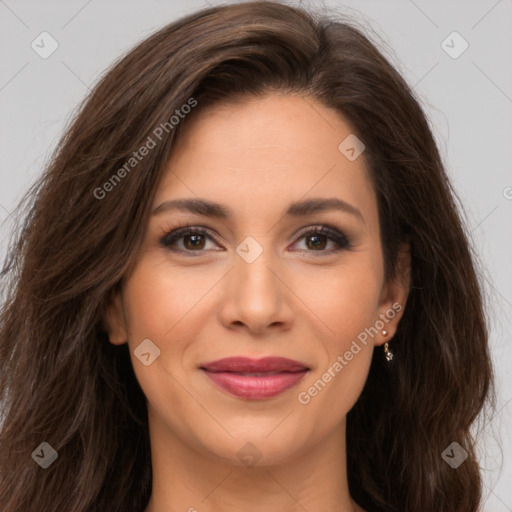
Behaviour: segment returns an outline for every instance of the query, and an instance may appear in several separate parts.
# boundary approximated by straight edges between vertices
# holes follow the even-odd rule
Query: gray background
[[[512,512],[512,378],[509,370],[512,366],[511,333],[512,283],[512,240],[511,236],[512,192],[511,152],[512,130],[512,0],[429,2],[425,0],[301,2],[305,5],[333,7],[366,25],[368,35],[380,45],[390,45],[388,55],[417,92],[430,119],[448,171],[464,206],[466,220],[477,252],[481,258],[491,320],[491,346],[498,379],[497,413],[481,426],[479,446],[481,465],[485,470],[486,512]],[[42,169],[73,111],[102,73],[113,61],[150,33],[180,16],[219,2],[198,0],[184,2],[155,0],[78,0],[58,1],[0,0],[0,148],[0,196],[1,248],[3,256],[8,228],[14,222],[11,214],[18,200]],[[44,30],[51,34],[59,46],[49,58],[43,60],[30,45]],[[444,51],[440,43],[456,30],[470,45],[456,60]],[[461,47],[459,41],[447,39],[455,51]]]

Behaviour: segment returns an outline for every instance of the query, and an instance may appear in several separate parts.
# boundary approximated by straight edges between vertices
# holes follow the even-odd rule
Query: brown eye
[[[205,228],[199,227],[183,227],[175,230],[165,235],[160,241],[161,245],[170,250],[176,252],[186,253],[190,254],[195,253],[198,255],[211,249],[207,247],[208,241],[216,245],[214,239]]]
[[[195,234],[191,235],[186,235],[182,237],[184,241],[184,245],[186,249],[194,250],[195,249],[203,249],[205,244],[205,240],[203,235]]]
[[[324,249],[327,244],[327,237],[324,235],[310,235],[304,238],[308,238],[310,243],[306,242],[307,247],[313,250],[320,249]]]
[[[161,245],[172,251],[184,253],[190,255],[200,255],[204,252],[218,249],[206,247],[209,241],[218,246],[214,238],[207,229],[200,227],[184,227],[175,230],[164,236],[160,241]],[[299,236],[299,240],[305,240],[305,247],[297,249],[300,251],[313,252],[323,254],[327,254],[345,249],[349,249],[351,245],[348,237],[333,228],[325,226],[310,228]],[[334,244],[334,247],[329,248],[329,243]]]
[[[299,240],[304,240],[304,247],[298,247],[296,250],[321,253],[330,253],[351,248],[351,243],[347,236],[335,229],[325,226],[318,227],[310,228],[308,230],[299,234]],[[335,245],[334,247],[328,248],[330,243]]]

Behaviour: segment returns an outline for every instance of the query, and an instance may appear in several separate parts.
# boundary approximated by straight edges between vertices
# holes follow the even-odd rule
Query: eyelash
[[[161,245],[165,248],[174,252],[184,253],[193,257],[199,256],[206,251],[197,249],[197,251],[177,249],[172,249],[171,246],[178,240],[188,235],[199,235],[207,237],[219,244],[216,239],[209,230],[203,227],[190,225],[186,225],[166,233],[160,240]],[[335,242],[339,248],[328,250],[299,250],[299,252],[307,252],[329,254],[343,250],[347,250],[351,248],[351,243],[348,237],[333,227],[322,225],[324,226],[310,227],[298,234],[298,240],[309,236],[320,235],[326,236],[330,240]],[[192,253],[198,253],[196,256]]]

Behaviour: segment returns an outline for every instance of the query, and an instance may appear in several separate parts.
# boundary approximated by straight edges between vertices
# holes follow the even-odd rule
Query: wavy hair
[[[155,190],[187,118],[171,128],[170,117],[193,98],[198,103],[190,117],[207,105],[275,91],[298,94],[334,109],[349,122],[366,147],[365,156],[377,198],[386,277],[396,276],[398,247],[405,241],[411,246],[411,292],[393,343],[395,358],[390,365],[374,356],[363,393],[347,417],[347,457],[349,486],[352,497],[368,511],[399,512],[475,512],[479,507],[483,490],[471,427],[494,392],[483,296],[476,263],[454,191],[447,176],[429,124],[414,92],[391,63],[355,23],[275,2],[257,1],[204,9],[163,27],[118,60],[98,82],[70,122],[45,171],[19,205],[24,218],[13,236],[2,272],[4,292],[0,321],[0,402],[3,410],[0,431],[0,501],[4,512],[140,512],[148,503],[152,481],[146,401],[133,371],[127,345],[110,345],[102,320],[106,305],[129,271],[142,239]],[[111,180],[159,126],[167,126],[164,138],[119,181]],[[59,453],[55,462],[43,471],[30,455],[45,440]],[[454,441],[469,454],[463,464],[453,470],[440,455]]]

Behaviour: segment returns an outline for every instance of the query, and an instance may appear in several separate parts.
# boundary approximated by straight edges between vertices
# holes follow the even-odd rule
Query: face
[[[151,216],[135,266],[107,313],[110,341],[116,345],[128,342],[135,374],[147,398],[151,434],[178,441],[199,453],[232,464],[243,465],[245,455],[261,458],[261,463],[278,464],[316,447],[344,427],[345,417],[356,401],[366,381],[374,347],[392,339],[406,302],[408,283],[405,278],[385,283],[376,196],[365,165],[364,152],[357,158],[338,147],[354,131],[338,113],[307,97],[274,94],[241,102],[217,105],[201,112],[187,124],[156,191]],[[261,358],[286,358],[294,362],[278,360],[209,363],[232,357]]]

